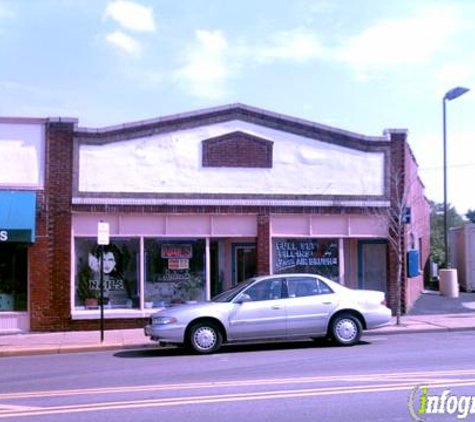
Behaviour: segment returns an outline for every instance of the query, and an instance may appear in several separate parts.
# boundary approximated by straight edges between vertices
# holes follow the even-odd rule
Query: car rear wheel
[[[362,333],[362,324],[358,318],[350,314],[341,314],[334,318],[331,323],[330,330],[331,339],[340,345],[346,346],[350,346],[358,343],[361,337]]]
[[[188,343],[191,348],[196,352],[202,354],[207,354],[215,352],[221,347],[222,341],[222,335],[220,331],[213,323],[207,322],[199,322],[191,327],[189,334]]]

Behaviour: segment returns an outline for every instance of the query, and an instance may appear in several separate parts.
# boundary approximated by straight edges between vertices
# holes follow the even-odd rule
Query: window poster
[[[97,239],[76,238],[76,278],[75,282],[76,290],[75,301],[76,307],[94,308],[98,306],[100,297],[101,265],[102,259],[102,276],[104,287],[104,306],[108,308],[129,308],[138,307],[140,302],[138,277],[139,243],[138,239],[111,239],[110,244],[101,246],[97,245]]]
[[[145,239],[145,298],[146,306],[160,307],[170,304],[205,299],[205,239],[183,239],[178,240],[166,239]]]
[[[338,282],[339,277],[338,244],[338,239],[273,239],[273,253],[274,273],[309,273],[318,274]]]

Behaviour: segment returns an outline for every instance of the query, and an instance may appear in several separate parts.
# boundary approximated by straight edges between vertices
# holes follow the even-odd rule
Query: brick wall
[[[424,286],[424,269],[428,263],[430,251],[430,237],[429,204],[424,195],[424,187],[418,176],[418,167],[407,140],[407,132],[397,131],[391,134],[391,173],[389,181],[392,206],[397,208],[403,205],[411,207],[411,224],[404,225],[401,243],[403,253],[402,274],[403,281],[401,294],[402,304],[402,313],[406,313],[413,305],[419,296]],[[395,248],[390,246],[388,251],[389,257],[389,264],[388,273],[389,277],[388,288],[388,297],[390,306],[395,312],[397,303],[396,299],[397,259]],[[422,273],[418,276],[407,278],[407,250],[420,248]],[[401,178],[400,183],[396,183],[390,178],[396,174]]]
[[[29,261],[30,269],[30,306],[31,320],[30,324],[32,331],[49,331],[60,330],[68,328],[70,313],[71,229],[71,205],[73,168],[72,164],[74,123],[56,122],[48,122],[46,126],[46,152],[45,163],[46,173],[44,194],[38,196],[37,235],[37,241],[30,249]]]
[[[265,275],[270,273],[270,220],[269,213],[266,211],[261,211],[257,217],[257,275]]]
[[[51,313],[50,306],[50,296],[52,288],[51,279],[51,269],[52,255],[50,250],[48,230],[48,218],[47,214],[48,206],[48,202],[43,191],[37,192],[37,201],[36,208],[37,212],[36,225],[36,242],[29,247],[29,300],[30,326],[33,331],[38,330],[40,321],[46,326],[49,322]]]
[[[390,134],[391,144],[391,158],[389,171],[390,173],[387,181],[389,188],[392,211],[390,211],[391,219],[392,221],[399,211],[398,208],[400,209],[406,181],[405,156],[405,145],[407,136],[407,132],[396,132]],[[388,300],[390,308],[396,313],[397,307],[397,283],[398,255],[395,243],[389,243],[388,250],[389,257],[388,262]],[[405,279],[406,269],[405,251],[404,240],[405,234],[403,233],[399,241],[402,249],[401,288],[401,313],[405,313],[405,305],[406,277]],[[389,232],[389,236],[394,239],[393,242],[397,241],[396,239],[397,235],[395,231],[397,227],[392,227],[393,222],[389,221],[390,225]]]
[[[409,145],[406,143],[405,153],[406,165],[408,176],[409,191],[408,200],[411,207],[411,223],[407,226],[406,235],[406,244],[408,249],[418,249],[420,254],[420,268],[421,272],[419,276],[408,278],[405,298],[406,306],[406,310],[410,310],[414,303],[419,297],[424,287],[425,276],[428,275],[430,256],[430,205],[424,194],[424,186],[418,175],[418,167]]]

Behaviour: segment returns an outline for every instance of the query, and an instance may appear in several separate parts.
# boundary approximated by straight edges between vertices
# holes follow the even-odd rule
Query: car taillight
[[[387,302],[385,299],[381,301],[381,305],[386,306],[387,306]]]

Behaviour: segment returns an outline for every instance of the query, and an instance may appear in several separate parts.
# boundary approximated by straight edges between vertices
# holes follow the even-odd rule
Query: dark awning
[[[24,242],[33,243],[35,239],[36,205],[36,192],[28,191],[0,191],[0,242]]]

